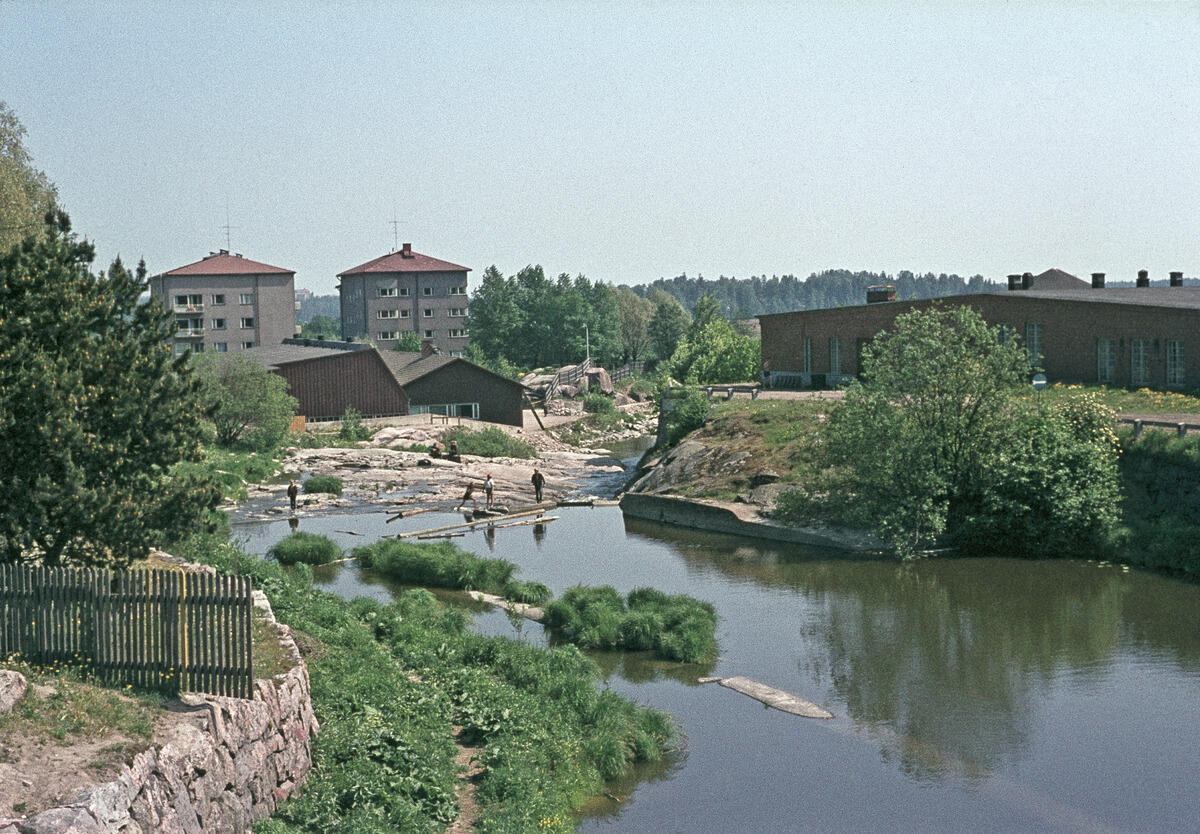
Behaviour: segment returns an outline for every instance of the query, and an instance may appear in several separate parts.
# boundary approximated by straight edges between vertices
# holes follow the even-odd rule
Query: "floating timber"
[[[433,507],[419,507],[414,509],[401,510],[390,517],[386,519],[386,524],[396,520],[427,512],[433,511],[439,508]]]
[[[833,719],[833,714],[813,703],[783,691],[742,676],[735,676],[726,678],[708,677],[699,678],[699,683],[718,683],[722,686],[744,694],[778,710],[803,717],[827,719]]]
[[[531,620],[540,622],[544,616],[543,608],[523,603],[510,602],[499,596],[478,591],[467,591],[468,595],[477,601],[488,603],[499,608],[510,609]]]
[[[438,533],[449,530],[468,529],[483,525],[496,524],[498,518],[509,519],[515,519],[544,514],[547,510],[539,505],[537,508],[509,514],[504,516],[495,516],[479,520],[408,532],[397,534],[398,538],[414,537],[434,533]]]

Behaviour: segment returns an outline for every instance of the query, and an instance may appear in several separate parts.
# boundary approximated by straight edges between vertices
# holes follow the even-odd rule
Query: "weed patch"
[[[473,431],[461,426],[455,426],[443,435],[443,442],[448,447],[451,442],[457,442],[460,453],[485,457],[507,457],[529,459],[537,457],[537,451],[533,446],[510,435],[495,426]]]
[[[341,479],[335,476],[313,476],[304,482],[304,491],[307,493],[321,493],[332,494],[336,496],[341,496],[343,489],[343,483]]]
[[[361,566],[378,572],[400,583],[429,587],[478,590],[502,595],[516,568],[515,564],[499,559],[482,559],[449,543],[414,543],[391,539],[382,539],[376,542],[354,549],[353,554]]]
[[[293,564],[300,562],[311,565],[326,564],[342,557],[342,552],[335,542],[324,536],[307,532],[297,531],[282,539],[270,548],[267,555],[282,564]]]

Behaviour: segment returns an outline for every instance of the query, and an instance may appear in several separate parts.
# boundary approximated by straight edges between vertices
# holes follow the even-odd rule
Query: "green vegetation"
[[[1131,431],[1125,430],[1121,437],[1122,448],[1121,465],[1124,519],[1127,534],[1119,558],[1130,564],[1185,574],[1194,579],[1200,578],[1200,495],[1196,492],[1200,479],[1200,438],[1193,436],[1180,438],[1170,431],[1146,431],[1139,440],[1133,440]]]
[[[586,648],[640,650],[651,651],[663,659],[693,663],[709,662],[716,657],[716,614],[712,605],[684,595],[670,596],[650,588],[635,589],[624,599],[610,586],[593,587],[575,586],[545,607],[546,624],[571,642]]]
[[[510,580],[505,584],[500,595],[507,601],[538,606],[548,602],[552,597],[552,592],[546,585],[536,582],[527,582],[516,580]]]
[[[305,493],[325,493],[340,496],[343,490],[343,483],[341,479],[335,476],[313,476],[304,482],[303,486]]]
[[[515,565],[503,559],[483,559],[465,551],[448,542],[432,543],[416,543],[393,539],[381,539],[373,543],[356,548],[351,552],[362,567],[371,569],[402,583],[429,587],[478,590],[501,595],[516,569]]]
[[[615,409],[613,411],[590,414],[551,430],[552,435],[564,443],[575,445],[585,445],[590,438],[620,430],[637,422],[637,417]]]
[[[1180,392],[1160,391],[1145,388],[1129,390],[1104,386],[1084,386],[1076,384],[1067,385],[1057,383],[1048,387],[1042,392],[1042,396],[1049,401],[1075,397],[1081,394],[1089,394],[1113,411],[1137,414],[1200,414],[1200,397]]]
[[[249,574],[271,599],[277,618],[295,628],[311,674],[314,705],[322,730],[314,744],[314,766],[301,793],[256,827],[259,832],[393,831],[440,832],[456,817],[453,724],[463,727],[463,740],[480,744],[478,757],[485,770],[477,778],[481,832],[534,831],[554,820],[567,820],[584,799],[603,790],[603,780],[623,774],[631,762],[661,758],[674,732],[668,717],[596,688],[597,667],[572,646],[547,650],[500,638],[488,638],[469,632],[463,614],[441,607],[428,591],[414,589],[387,606],[365,598],[349,602],[312,588],[306,569],[289,575],[276,564],[256,559],[229,545],[196,538],[188,555],[232,572]]]
[[[373,433],[363,422],[361,413],[351,405],[345,411],[342,417],[341,425],[338,431],[338,438],[343,441],[354,442],[368,440]]]
[[[287,382],[264,366],[242,355],[203,353],[193,359],[200,380],[208,414],[215,428],[217,443],[262,452],[275,451],[285,439],[298,405],[297,400],[289,395]]]
[[[57,190],[44,173],[35,168],[31,156],[22,142],[26,131],[13,111],[0,101],[0,252],[6,251],[26,237],[40,235],[45,229],[44,219],[47,213],[57,208]]]
[[[1109,552],[1115,541],[1119,489],[1113,412],[1091,398],[1074,398],[1044,406],[1027,399],[1029,365],[1023,346],[988,327],[974,309],[914,311],[897,318],[893,329],[877,336],[863,351],[864,381],[852,383],[824,433],[831,464],[841,468],[843,489],[854,495],[854,508],[907,557],[937,542],[961,545],[973,553],[997,552],[1027,555],[1092,555]]]
[[[340,334],[341,326],[339,320],[332,316],[317,314],[307,321],[299,321],[300,335],[303,338],[328,341],[335,341],[341,338]]]
[[[178,463],[172,470],[172,476],[212,482],[219,487],[222,499],[240,501],[247,497],[247,484],[270,482],[279,472],[279,460],[270,454],[229,449],[209,444],[202,447],[197,460]]]
[[[695,388],[689,388],[672,397],[670,408],[660,415],[660,424],[666,427],[662,433],[667,446],[672,446],[679,442],[683,437],[701,427],[704,423],[712,407],[711,401],[705,392]]]
[[[61,212],[49,217],[44,236],[29,236],[0,256],[0,472],[4,473],[5,504],[0,511],[0,559],[36,560],[49,564],[124,564],[145,555],[151,543],[160,544],[205,524],[207,514],[220,500],[218,487],[193,473],[171,478],[168,470],[179,461],[197,460],[204,431],[199,389],[185,358],[172,358],[173,317],[162,305],[138,303],[148,284],[144,264],[133,274],[116,260],[106,273],[92,274],[93,246],[72,236],[68,217]]]
[[[616,412],[616,408],[613,396],[605,394],[601,392],[593,392],[585,395],[583,402],[583,408],[586,413],[593,414],[608,414]]]
[[[282,564],[294,564],[300,562],[311,565],[327,564],[342,557],[342,552],[336,543],[324,536],[300,531],[296,531],[279,541],[268,550],[267,555]]]
[[[422,346],[420,336],[414,331],[406,331],[401,333],[394,346],[394,350],[398,352],[420,353]]]
[[[673,377],[690,385],[701,384],[744,383],[758,381],[760,372],[761,353],[759,340],[739,332],[721,314],[719,303],[709,296],[704,296],[697,302],[692,323],[662,368]]]
[[[537,451],[533,446],[512,436],[501,429],[493,426],[477,430],[472,430],[462,426],[455,426],[443,434],[442,440],[447,449],[452,441],[457,443],[460,453],[485,457],[508,457],[526,459],[537,458]]]

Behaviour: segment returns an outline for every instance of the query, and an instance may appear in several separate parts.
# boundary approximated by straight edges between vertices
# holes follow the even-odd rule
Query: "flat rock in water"
[[[725,687],[749,696],[769,706],[794,715],[812,718],[833,719],[832,713],[810,702],[793,695],[742,676],[736,676],[727,678],[701,678],[700,683],[716,682]]]

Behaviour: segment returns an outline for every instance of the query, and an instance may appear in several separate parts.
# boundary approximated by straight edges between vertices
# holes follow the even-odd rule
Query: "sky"
[[[509,276],[529,264],[614,284],[643,284],[659,278],[809,274],[827,269],[954,273],[1003,281],[1006,274],[1058,267],[1082,277],[1101,270],[1112,280],[1131,280],[1142,267],[1160,280],[1173,269],[1200,276],[1200,3],[969,2],[602,2],[114,3],[0,0],[0,96],[27,128],[26,147],[56,186],[77,231],[96,244],[99,262],[145,259],[152,274],[182,266],[222,247],[296,272],[296,287],[334,293],[338,274],[410,242],[416,251],[471,268],[472,289],[490,264]]]

